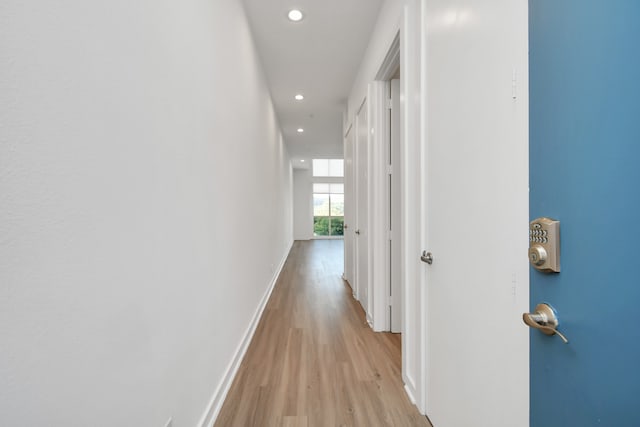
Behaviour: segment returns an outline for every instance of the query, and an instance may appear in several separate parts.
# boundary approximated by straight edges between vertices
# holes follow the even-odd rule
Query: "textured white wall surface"
[[[299,240],[307,240],[313,238],[313,218],[312,185],[311,169],[298,169],[293,171],[294,203],[294,239]]]
[[[205,412],[292,240],[292,171],[240,0],[159,0],[65,1],[5,0],[0,3],[0,315],[0,426],[162,426],[173,416],[173,426],[196,426]]]
[[[369,43],[362,60],[348,100],[348,114],[345,118],[345,124],[344,131],[345,133],[350,123],[355,123],[355,117],[367,94],[368,85],[375,80],[377,73],[399,30],[402,18],[403,10],[411,0],[385,0],[381,7],[376,24],[371,35]]]

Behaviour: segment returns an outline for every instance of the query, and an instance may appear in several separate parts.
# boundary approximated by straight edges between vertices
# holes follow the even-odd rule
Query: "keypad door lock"
[[[528,254],[531,265],[538,270],[545,272],[560,272],[560,222],[551,218],[541,217],[530,222],[529,231],[529,249]]]

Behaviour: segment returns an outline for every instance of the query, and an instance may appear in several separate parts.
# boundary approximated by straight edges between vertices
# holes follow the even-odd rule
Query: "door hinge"
[[[392,175],[393,171],[393,169],[392,165],[388,164],[386,167],[386,171],[387,175]]]
[[[393,232],[392,230],[388,230],[387,234],[388,238],[389,241],[393,240]]]
[[[390,97],[390,99],[387,99],[387,109],[389,109],[389,110],[393,109],[393,101]]]

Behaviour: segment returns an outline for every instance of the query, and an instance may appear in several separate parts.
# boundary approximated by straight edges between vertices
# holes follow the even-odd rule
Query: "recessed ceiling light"
[[[301,94],[297,94],[296,96],[295,94],[295,99],[299,101],[303,100],[304,98],[305,97]]]
[[[306,161],[303,159],[301,159],[301,163],[304,163]]]
[[[298,128],[297,131],[299,133],[303,133],[304,131],[304,129],[302,128]]]
[[[300,10],[294,9],[293,9],[288,12],[288,17],[290,21],[296,22],[301,21],[303,18],[303,14]]]

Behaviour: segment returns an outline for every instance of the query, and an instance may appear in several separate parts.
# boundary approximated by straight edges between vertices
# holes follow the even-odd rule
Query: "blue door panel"
[[[546,216],[561,220],[561,274],[531,273],[531,309],[539,302],[548,302],[558,310],[561,330],[571,342],[565,346],[558,337],[549,337],[536,331],[531,332],[531,427],[606,426],[640,426],[640,74],[640,0],[589,1],[564,0],[529,0],[530,67],[530,218]]]

